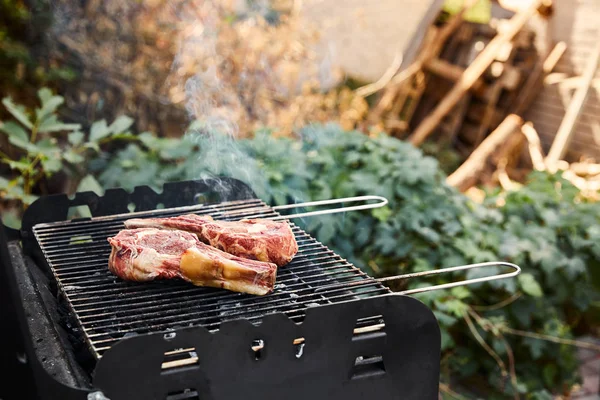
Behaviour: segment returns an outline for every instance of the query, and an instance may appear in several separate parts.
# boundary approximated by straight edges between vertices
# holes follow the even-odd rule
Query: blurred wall
[[[305,0],[300,2],[299,12],[307,25],[316,25],[321,34],[318,52],[328,56],[333,66],[342,68],[346,73],[365,81],[374,81],[380,78],[393,62],[398,51],[403,54],[402,68],[406,67],[414,57],[420,42],[428,27],[442,7],[444,0]]]

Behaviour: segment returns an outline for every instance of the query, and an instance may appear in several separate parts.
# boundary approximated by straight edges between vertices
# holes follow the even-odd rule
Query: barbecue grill
[[[130,193],[122,189],[111,189],[101,197],[92,192],[41,197],[26,210],[20,232],[5,227],[0,243],[3,292],[9,292],[12,308],[3,320],[14,314],[21,335],[13,335],[15,367],[32,374],[37,398],[77,399],[262,399],[437,399],[440,356],[440,331],[432,311],[408,294],[434,289],[516,276],[520,268],[508,263],[486,263],[375,280],[291,222],[300,250],[291,263],[279,269],[274,292],[262,297],[216,289],[197,287],[179,280],[140,283],[123,281],[110,273],[106,265],[111,248],[106,239],[121,230],[127,218],[164,217],[192,213],[227,220],[246,218],[288,219],[324,213],[320,211],[290,215],[280,214],[279,210],[298,206],[271,207],[258,198],[250,188],[236,179],[223,178],[165,184],[160,194],[147,187],[138,187]],[[514,268],[511,273],[394,293],[386,284],[390,280],[489,266],[504,265]],[[87,205],[92,218],[68,219],[70,208]],[[369,207],[362,206],[328,210],[338,212]]]

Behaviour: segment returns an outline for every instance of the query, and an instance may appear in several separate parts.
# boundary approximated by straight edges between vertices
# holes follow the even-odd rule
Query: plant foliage
[[[127,131],[132,121],[123,117],[108,125],[105,121],[95,122],[88,134],[55,119],[52,114],[62,101],[46,91],[40,91],[41,106],[33,114],[7,100],[4,105],[16,120],[1,125],[0,129],[21,152],[20,158],[3,160],[22,175],[0,181],[0,190],[27,203],[26,190],[38,174],[50,174],[80,166],[80,175],[95,184],[94,175],[102,186],[131,188],[144,184],[159,188],[163,182],[222,175],[235,177],[249,184],[260,197],[272,205],[371,194],[385,196],[390,204],[379,209],[295,220],[319,239],[372,275],[385,276],[486,261],[502,260],[517,263],[524,271],[516,278],[415,295],[435,312],[442,332],[442,380],[457,390],[467,387],[476,394],[490,398],[502,398],[520,393],[524,398],[541,399],[569,388],[577,380],[574,348],[560,341],[572,338],[576,332],[587,329],[599,305],[600,205],[581,198],[576,188],[558,176],[535,171],[522,189],[509,193],[491,193],[483,204],[476,204],[444,183],[445,177],[434,158],[428,157],[411,145],[385,135],[370,138],[356,131],[346,132],[334,125],[305,127],[297,139],[273,137],[268,130],[257,132],[252,139],[237,140],[207,130],[195,123],[182,138],[158,138],[146,132],[133,139]],[[425,282],[412,281],[397,288],[422,286],[499,272],[492,269],[448,276]],[[112,155],[101,145],[115,138],[132,139]]]
[[[408,144],[385,135],[370,138],[358,132],[345,132],[333,125],[304,128],[300,140],[271,137],[268,131],[259,132],[251,139],[234,141],[225,136],[200,134],[192,130],[181,139],[145,138],[141,144],[131,144],[108,163],[99,180],[105,185],[130,187],[150,181],[154,186],[168,180],[196,178],[209,175],[224,175],[238,178],[251,185],[260,197],[272,204],[278,204],[370,194],[386,196],[389,206],[369,211],[325,216],[296,221],[371,275],[384,276],[465,264],[499,260],[517,263],[524,269],[518,279],[510,279],[418,295],[420,300],[433,309],[442,329],[443,380],[449,382],[454,379],[469,384],[483,376],[500,397],[520,393],[534,399],[569,387],[577,380],[574,348],[540,339],[550,337],[569,339],[586,318],[598,310],[598,271],[600,256],[600,204],[586,202],[569,182],[557,176],[535,172],[521,190],[511,193],[492,193],[484,204],[475,204],[443,182],[445,178],[434,159]],[[409,287],[445,282],[465,277],[458,275],[429,282],[410,282]],[[466,279],[502,271],[492,268],[486,271],[471,270]]]
[[[58,119],[57,109],[64,101],[63,97],[54,95],[49,89],[45,88],[38,91],[39,107],[29,110],[21,105],[15,104],[9,96],[1,100],[6,111],[12,116],[12,120],[0,121],[0,135],[5,135],[11,147],[10,151],[0,152],[0,163],[7,165],[12,173],[6,177],[0,177],[0,192],[3,200],[15,200],[25,207],[37,198],[38,193],[44,192],[39,186],[57,174],[62,173],[67,175],[71,181],[79,184],[78,190],[100,187],[93,176],[88,174],[89,167],[87,163],[101,152],[101,146],[114,140],[132,140],[136,138],[128,130],[134,120],[126,116],[119,117],[109,125],[104,119],[91,124],[90,133],[84,133],[79,124],[64,123]]]

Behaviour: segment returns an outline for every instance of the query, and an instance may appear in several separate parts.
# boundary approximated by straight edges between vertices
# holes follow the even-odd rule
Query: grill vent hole
[[[265,344],[264,340],[260,339],[255,339],[257,340],[253,340],[251,348],[253,352],[255,360],[259,360],[263,357],[264,353]]]
[[[134,212],[136,208],[136,207],[135,203],[131,202],[129,203],[128,203],[127,207],[130,212]]]
[[[350,375],[350,379],[359,379],[379,377],[386,373],[382,354],[384,350],[386,337],[385,324],[382,314],[368,317],[357,319],[353,332],[353,336],[352,340],[357,346],[362,347],[367,346],[372,349],[375,354],[372,353],[364,355],[360,355],[356,357]]]
[[[199,359],[195,348],[178,348],[164,353],[164,357],[161,366],[162,371],[172,371],[181,368],[199,365]]]
[[[386,371],[382,355],[369,355],[367,356],[360,356],[356,357],[353,368],[352,367],[351,379],[361,379],[373,377],[378,377],[384,375]]]
[[[91,218],[92,216],[89,206],[85,205],[79,205],[81,206],[77,206],[69,207],[67,213],[67,219],[69,220],[73,220],[87,218]]]
[[[305,339],[303,338],[298,338],[300,339],[295,339],[293,343],[294,343],[295,353],[296,358],[300,359],[303,355],[305,346]]]
[[[164,203],[159,203],[156,205],[156,209],[164,209],[165,207]]]
[[[165,396],[165,400],[200,400],[199,394],[196,389],[191,388],[187,388],[189,389],[186,389],[174,392],[168,393],[166,397]]]
[[[197,204],[203,204],[207,202],[207,197],[206,195],[202,193],[199,193],[194,196],[194,202]]]
[[[385,323],[383,318],[381,315],[358,319],[355,325],[353,333],[354,339],[364,338],[368,337],[385,336]]]

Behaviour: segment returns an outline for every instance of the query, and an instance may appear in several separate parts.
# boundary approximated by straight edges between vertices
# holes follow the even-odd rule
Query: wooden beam
[[[503,45],[511,40],[523,27],[530,18],[536,13],[538,8],[542,5],[543,0],[534,0],[528,8],[515,14],[507,24],[504,30],[493,39],[467,68],[461,78],[454,86],[448,94],[434,110],[431,114],[426,117],[416,129],[410,140],[412,144],[417,146],[426,140],[446,114],[451,111],[466,91],[470,90],[475,83],[481,76],[496,58],[496,54]]]
[[[522,126],[521,131],[527,140],[528,144],[528,148],[532,163],[535,170],[541,171],[545,170],[546,166],[544,162],[543,150],[542,148],[541,141],[537,132],[534,128],[532,122],[527,122]]]
[[[510,112],[521,115],[527,110],[535,98],[543,87],[545,79],[548,75],[553,70],[560,58],[564,53],[566,49],[566,45],[564,42],[560,42],[555,45],[546,58],[537,62],[533,69],[528,75],[524,83],[521,87],[518,94],[514,100]]]
[[[557,163],[564,155],[572,138],[573,131],[574,127],[577,122],[586,99],[588,95],[591,84],[600,63],[600,38],[598,38],[596,47],[590,58],[582,76],[581,86],[578,87],[567,109],[564,117],[558,130],[547,157],[546,158],[546,164],[551,172],[556,172],[557,168]]]
[[[506,141],[508,137],[520,128],[524,122],[518,115],[510,114],[505,119],[474,151],[462,165],[446,179],[447,184],[455,187],[462,188],[463,184],[476,175],[485,167],[486,161],[490,154],[502,143]]]
[[[453,64],[447,61],[436,58],[434,58],[425,63],[425,69],[429,72],[455,82],[460,80],[464,73],[465,69],[458,65]],[[486,86],[482,79],[478,78],[474,83],[471,89],[475,92],[480,93],[484,93]]]
[[[378,119],[391,108],[401,85],[408,79],[414,76],[418,71],[422,70],[427,60],[438,56],[446,42],[451,36],[463,23],[463,15],[476,4],[478,0],[468,0],[457,14],[453,15],[449,20],[441,29],[434,26],[429,29],[434,33],[426,35],[421,51],[415,61],[405,69],[396,74],[387,84],[380,100],[372,113],[372,119]],[[364,96],[373,94],[370,90],[362,89],[356,89]]]

